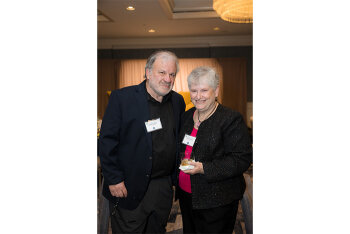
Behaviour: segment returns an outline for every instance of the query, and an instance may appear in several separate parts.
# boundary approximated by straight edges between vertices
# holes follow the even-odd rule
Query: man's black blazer
[[[139,85],[127,87],[113,91],[110,96],[108,105],[103,118],[99,141],[101,165],[104,178],[103,195],[111,202],[116,203],[117,199],[109,193],[109,185],[117,184],[124,181],[128,193],[127,198],[121,198],[117,204],[123,208],[130,209],[136,208],[142,199],[147,189],[149,183],[152,167],[152,140],[151,133],[148,133],[145,126],[145,122],[149,120],[149,112],[145,86],[146,80]],[[176,129],[176,140],[178,140],[181,116],[185,109],[185,104],[182,96],[174,91],[171,91],[174,118]],[[174,184],[176,179],[175,169],[177,165],[174,165],[174,172],[172,176]],[[178,158],[178,146],[176,154]]]

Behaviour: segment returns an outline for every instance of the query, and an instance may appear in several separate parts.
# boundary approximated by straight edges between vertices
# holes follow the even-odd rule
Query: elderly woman
[[[192,102],[195,107],[184,113],[182,120],[182,129],[180,135],[181,142],[180,151],[185,153],[185,157],[194,159],[194,162],[187,162],[194,168],[185,170],[180,167],[179,180],[177,194],[179,198],[182,215],[184,233],[233,233],[239,201],[242,197],[245,190],[245,183],[243,174],[249,167],[252,162],[252,149],[248,131],[241,114],[222,105],[216,101],[219,91],[219,78],[215,70],[209,67],[198,67],[192,71],[188,78],[188,85]]]

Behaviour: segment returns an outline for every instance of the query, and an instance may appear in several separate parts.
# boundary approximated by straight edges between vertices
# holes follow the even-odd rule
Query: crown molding
[[[252,35],[242,35],[240,36],[213,36],[191,37],[162,37],[156,38],[152,37],[142,38],[128,38],[106,39],[102,39],[104,38],[98,40],[98,49],[136,49],[159,48],[197,48],[231,46],[250,46],[253,44],[253,40]]]
[[[191,11],[194,9],[184,9],[180,12],[175,11],[175,5],[173,0],[158,0],[159,3],[164,12],[168,18],[169,19],[177,20],[178,19],[185,19],[206,18],[217,18],[221,17],[211,8],[213,7],[207,8],[209,7],[196,7],[196,11]]]

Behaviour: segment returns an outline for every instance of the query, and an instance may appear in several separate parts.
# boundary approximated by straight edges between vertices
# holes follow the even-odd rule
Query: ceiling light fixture
[[[156,31],[153,29],[148,30],[149,33],[154,33]]]
[[[128,6],[126,9],[129,11],[134,11],[136,9],[132,6]]]
[[[253,0],[213,0],[213,7],[214,9],[221,18],[221,19],[234,23],[253,23]]]

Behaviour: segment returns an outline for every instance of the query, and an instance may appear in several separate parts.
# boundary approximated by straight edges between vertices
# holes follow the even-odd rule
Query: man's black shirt
[[[152,141],[152,169],[151,178],[166,176],[171,175],[175,162],[176,141],[175,134],[175,126],[174,121],[173,108],[171,100],[171,92],[164,96],[161,103],[155,100],[146,90],[147,94],[147,98],[150,116],[150,120],[161,118],[160,119],[163,128],[152,132],[151,131]]]

